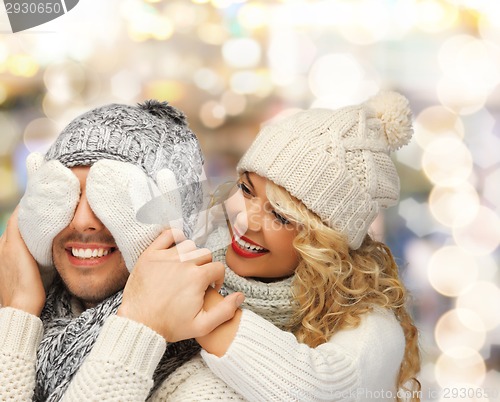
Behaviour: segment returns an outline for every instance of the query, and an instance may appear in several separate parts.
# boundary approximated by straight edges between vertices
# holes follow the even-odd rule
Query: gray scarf
[[[210,235],[207,240],[206,245],[212,252],[214,261],[219,261],[223,263],[225,267],[224,285],[221,292],[224,296],[236,292],[242,292],[245,296],[245,300],[241,307],[250,310],[269,321],[281,329],[287,329],[286,326],[289,323],[293,313],[294,305],[291,287],[294,276],[282,280],[268,283],[262,282],[248,278],[242,277],[233,272],[226,264],[225,257],[227,246],[230,242],[230,236],[227,227],[217,227]]]
[[[122,291],[111,296],[95,307],[87,309],[77,316],[72,312],[71,297],[59,278],[51,288],[47,296],[47,300],[41,316],[44,327],[44,334],[37,353],[36,383],[33,401],[55,402],[61,399],[71,380],[92,348],[106,319],[117,311],[122,299]],[[187,361],[199,351],[199,347],[193,339],[180,342],[167,344],[167,348],[154,374],[154,386],[152,392],[172,372],[178,367]]]

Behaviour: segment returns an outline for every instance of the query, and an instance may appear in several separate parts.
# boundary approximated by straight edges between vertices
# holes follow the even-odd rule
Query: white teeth
[[[235,236],[235,239],[238,244],[243,248],[247,249],[248,250],[257,252],[264,251],[265,249],[249,243],[244,241],[241,239]]]
[[[71,251],[73,256],[74,256],[81,259],[87,259],[105,256],[108,255],[110,250],[101,248],[99,249],[84,249],[72,248]]]

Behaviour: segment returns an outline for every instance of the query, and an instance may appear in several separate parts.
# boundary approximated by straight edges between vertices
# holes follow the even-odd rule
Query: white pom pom
[[[408,99],[397,92],[388,91],[386,92],[381,92],[376,95],[366,103],[375,110],[377,118],[381,120],[383,130],[384,130],[387,142],[390,150],[394,151],[409,143],[413,133],[411,117],[412,117]]]

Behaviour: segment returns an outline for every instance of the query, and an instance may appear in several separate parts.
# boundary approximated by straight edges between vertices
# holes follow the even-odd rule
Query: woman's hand
[[[5,231],[0,238],[0,305],[4,307],[12,307],[37,316],[40,315],[44,305],[46,296],[39,270],[37,263],[28,250],[20,234],[18,226],[18,211],[19,207],[17,207],[9,220]]]
[[[232,318],[242,301],[242,295],[237,292],[208,310],[204,308],[205,291],[214,283],[217,289],[223,284],[224,268],[220,262],[213,262],[209,249],[198,249],[192,241],[184,239],[182,232],[173,229],[164,231],[144,252],[139,258],[125,286],[122,304],[116,314],[142,323],[154,330],[170,342],[206,335],[221,324]]]

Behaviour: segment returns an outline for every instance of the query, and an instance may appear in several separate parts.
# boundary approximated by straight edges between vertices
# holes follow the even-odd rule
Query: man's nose
[[[76,208],[75,213],[70,225],[76,230],[82,233],[95,231],[102,230],[104,227],[103,223],[99,220],[90,207],[85,193],[82,193],[80,200]]]

